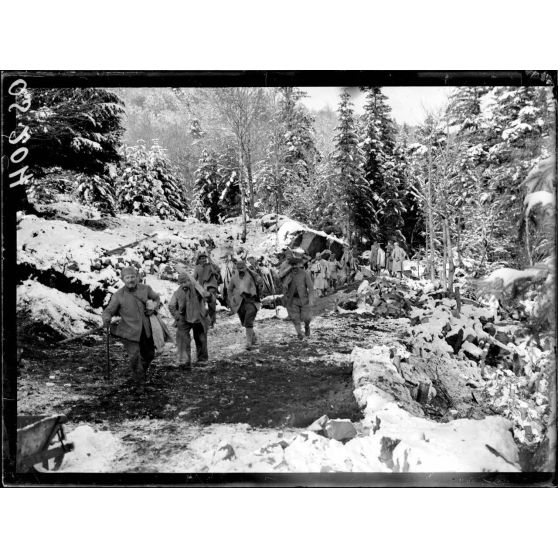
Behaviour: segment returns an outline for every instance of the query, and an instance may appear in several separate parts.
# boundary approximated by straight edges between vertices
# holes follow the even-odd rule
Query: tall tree
[[[402,171],[402,153],[396,154],[396,128],[391,116],[391,109],[387,102],[387,98],[378,87],[366,88],[366,102],[364,107],[363,126],[363,135],[364,167],[365,177],[370,185],[373,211],[369,218],[373,236],[380,237],[383,241],[397,236],[404,223],[403,214],[405,209],[402,201],[404,175]]]
[[[367,235],[370,227],[370,220],[374,211],[370,186],[365,177],[363,169],[363,153],[359,145],[359,141],[354,118],[353,104],[348,91],[344,90],[340,97],[338,112],[339,123],[336,129],[337,133],[334,139],[335,146],[334,159],[336,175],[334,184],[345,220],[343,231],[348,241],[352,244],[356,242],[356,234]]]
[[[214,153],[203,150],[200,165],[195,172],[196,179],[195,184],[196,213],[201,220],[215,224],[219,222],[221,186],[222,178],[219,172],[217,161]]]
[[[254,122],[262,108],[263,98],[262,88],[246,87],[229,88],[215,89],[209,92],[210,98],[214,106],[228,125],[235,137],[238,145],[239,167],[240,174],[239,181],[242,191],[244,183],[243,176],[245,170],[246,176],[248,207],[244,209],[244,196],[242,196],[243,214],[244,219],[243,238],[246,239],[246,212],[253,217],[255,200],[254,195],[253,166],[253,150],[252,139]]]
[[[301,191],[309,187],[315,176],[315,168],[320,156],[316,148],[313,126],[313,118],[305,107],[298,102],[307,94],[297,88],[283,87],[277,89],[273,100],[275,106],[270,123],[266,155],[258,170],[258,180],[263,199],[269,209],[274,208],[278,213],[286,210],[298,212],[297,203],[301,196]]]
[[[50,89],[39,88],[31,90],[31,105],[28,112],[18,114],[18,126],[28,126],[30,138],[26,145],[29,150],[29,157],[27,161],[35,170],[59,166],[66,169],[82,171],[89,174],[102,172],[107,163],[117,163],[120,158],[119,150],[123,129],[121,120],[124,110],[123,102],[115,93],[103,89],[89,88],[68,88]]]

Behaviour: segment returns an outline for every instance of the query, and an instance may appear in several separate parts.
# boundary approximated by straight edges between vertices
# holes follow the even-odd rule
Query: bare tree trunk
[[[248,190],[249,198],[249,213],[251,217],[254,217],[254,190],[252,170],[251,160],[250,141],[249,136],[246,141],[245,157],[245,165],[247,173]]]
[[[533,264],[531,249],[530,242],[529,219],[528,216],[525,216],[525,241],[528,258],[529,264],[531,267]]]
[[[239,141],[239,187],[241,198],[241,207],[243,228],[242,229],[242,242],[245,243],[247,235],[246,208],[245,191],[243,183],[243,163],[242,148]]]
[[[428,220],[429,242],[430,251],[429,256],[430,278],[433,283],[435,279],[434,266],[434,228],[433,221],[432,198],[432,153],[431,138],[429,138],[428,151],[428,177],[427,200],[427,214]]]
[[[446,223],[446,229],[447,241],[446,241],[448,256],[448,262],[449,266],[448,271],[448,278],[447,289],[450,294],[454,292],[453,286],[455,270],[455,267],[453,259],[453,248],[451,238],[451,232],[449,220]]]
[[[442,270],[441,279],[443,288],[447,290],[447,241],[446,234],[447,222],[445,216],[442,220],[442,247],[443,245]]]
[[[461,240],[461,215],[458,215],[457,220],[457,244],[456,249],[457,247],[458,265],[462,267],[462,261]]]

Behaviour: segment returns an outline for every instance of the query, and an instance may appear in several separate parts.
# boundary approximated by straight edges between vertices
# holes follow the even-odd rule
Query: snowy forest
[[[353,89],[340,90],[336,108],[308,109],[305,90],[295,87],[31,89],[21,93],[31,108],[18,114],[18,130],[26,129],[30,177],[18,215],[18,408],[29,414],[64,412],[73,427],[75,450],[66,456],[67,471],[367,471],[490,471],[553,470],[555,445],[555,287],[556,101],[551,87],[476,86],[448,88],[446,104],[437,111],[424,111],[419,124],[397,123],[382,87],[359,87],[365,103],[356,109]],[[138,397],[122,388],[125,377],[107,382],[104,369],[104,339],[98,330],[101,312],[120,285],[119,271],[134,264],[167,305],[183,264],[191,271],[201,250],[220,262],[229,241],[259,271],[265,289],[258,321],[262,346],[254,353],[240,352],[234,338],[240,326],[229,317],[226,296],[219,297],[217,325],[209,332],[211,379],[204,368],[183,376],[171,371],[172,347],[155,359],[156,391]],[[286,310],[282,316],[279,270],[285,254],[297,251],[309,260],[304,264],[316,284],[321,253],[340,263],[314,306],[316,336],[304,344],[290,338]],[[378,270],[370,254],[373,242],[383,248],[396,242],[406,254],[399,278],[390,268]],[[164,423],[175,425],[163,435],[173,451],[158,446]],[[113,346],[112,364],[125,362]],[[461,447],[446,426],[454,423]]]

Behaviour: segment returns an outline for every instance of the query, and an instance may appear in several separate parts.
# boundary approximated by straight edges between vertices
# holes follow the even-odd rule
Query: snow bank
[[[74,443],[74,450],[66,454],[61,466],[58,472],[113,472],[115,468],[114,462],[123,449],[122,444],[118,438],[108,431],[96,431],[88,425],[80,425],[67,435],[67,440]]]
[[[87,302],[73,294],[67,294],[41,284],[33,280],[27,280],[17,287],[17,312],[28,312],[32,320],[49,326],[66,336],[77,335],[85,332],[92,326],[100,326],[100,314],[90,307]]]
[[[545,191],[538,191],[526,195],[524,202],[526,215],[528,215],[535,206],[540,205],[544,207],[548,205],[553,207],[555,204],[555,196],[553,193]]]
[[[353,439],[346,444],[326,438],[310,431],[296,430],[280,431],[268,429],[253,429],[244,423],[233,425],[214,425],[203,430],[184,452],[174,455],[163,469],[168,472],[247,472],[333,472],[337,471],[372,472],[390,472],[377,458],[376,440]]]
[[[520,270],[509,268],[502,268],[495,270],[483,280],[487,283],[492,283],[501,280],[503,283],[503,289],[511,285],[515,282],[522,279],[535,279],[546,274],[548,270],[544,268],[533,267],[522,270]]]
[[[109,250],[136,239],[132,235],[120,236],[102,231],[92,230],[83,226],[58,220],[46,220],[30,215],[20,221],[17,233],[18,264],[28,263],[39,269],[54,269],[71,276],[73,272],[80,272],[89,273],[92,259],[99,256],[102,248]],[[70,262],[77,263],[77,269],[67,269]]]
[[[364,413],[363,425],[368,426],[375,442],[368,443],[377,450],[376,459],[387,465],[395,472],[470,472],[493,471],[512,472],[519,471],[518,460],[518,451],[510,431],[513,423],[501,417],[488,417],[482,420],[461,419],[445,423],[439,423],[413,415],[399,406],[392,395],[378,385],[388,377],[394,382],[404,381],[390,361],[388,347],[379,346],[371,349],[355,348],[352,353],[355,396]]]

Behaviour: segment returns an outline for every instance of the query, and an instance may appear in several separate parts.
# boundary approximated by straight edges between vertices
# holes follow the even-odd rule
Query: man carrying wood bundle
[[[154,357],[155,350],[150,320],[149,316],[155,313],[160,303],[160,296],[148,285],[138,284],[138,271],[132,267],[125,267],[120,274],[125,285],[113,294],[109,303],[102,313],[103,327],[108,328],[113,316],[119,315],[121,319],[114,330],[114,335],[121,338],[128,355],[132,380],[135,385],[143,385],[146,380],[148,368]]]
[[[245,261],[241,260],[236,262],[236,269],[233,273],[228,287],[229,299],[229,306],[233,312],[237,312],[242,325],[246,331],[246,349],[251,350],[257,343],[257,339],[254,329],[254,323],[257,312],[260,306],[260,300],[262,288],[262,283],[260,278],[248,268]]]
[[[210,260],[206,254],[202,253],[197,257],[196,266],[194,272],[194,278],[208,293],[208,310],[210,321],[210,327],[213,328],[216,320],[216,305],[219,286],[222,282],[221,274],[217,265]]]
[[[314,291],[313,282],[308,272],[303,269],[303,257],[296,253],[288,259],[289,268],[283,271],[283,275],[284,285],[286,292],[283,299],[288,312],[289,317],[293,323],[299,339],[304,339],[301,327],[301,321],[304,322],[306,338],[310,336],[310,324],[312,316],[312,312],[311,308],[314,303]]]
[[[209,298],[209,294],[195,279],[185,272],[181,272],[178,277],[179,287],[174,293],[169,303],[169,309],[176,322],[177,333],[176,338],[179,368],[187,370],[191,368],[191,338],[190,331],[192,331],[197,353],[197,363],[204,366],[208,359],[207,336],[207,331],[210,321],[206,304],[206,298]]]

